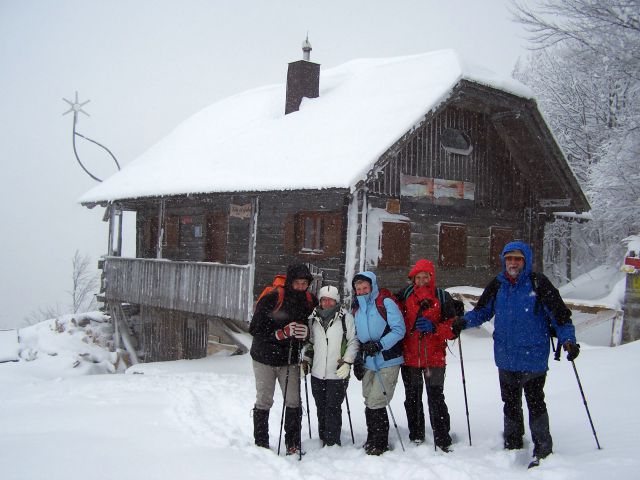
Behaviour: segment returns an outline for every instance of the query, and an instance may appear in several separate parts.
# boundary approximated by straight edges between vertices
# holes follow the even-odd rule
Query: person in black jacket
[[[276,288],[259,300],[256,306],[249,330],[253,337],[250,353],[253,360],[253,367],[256,383],[256,400],[253,412],[255,445],[269,449],[268,417],[273,401],[276,379],[280,385],[284,396],[286,383],[285,413],[285,443],[288,454],[297,454],[301,446],[300,430],[302,415],[299,380],[300,376],[299,368],[301,347],[309,337],[308,318],[317,304],[317,299],[307,290],[313,279],[306,265],[299,264],[290,266],[287,271],[285,286]]]

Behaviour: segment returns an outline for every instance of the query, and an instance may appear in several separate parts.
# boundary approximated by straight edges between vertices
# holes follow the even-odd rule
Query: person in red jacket
[[[406,329],[403,345],[404,363],[401,368],[401,374],[405,389],[405,404],[410,440],[418,445],[425,441],[425,419],[422,398],[423,384],[426,384],[430,423],[433,430],[435,445],[445,452],[449,452],[452,441],[449,434],[450,426],[450,418],[444,395],[446,341],[454,337],[451,331],[451,324],[455,316],[455,308],[451,297],[447,292],[441,291],[441,298],[445,298],[444,305],[441,305],[436,292],[435,270],[432,262],[421,258],[414,266],[408,276],[411,280],[411,285],[397,295],[402,302]]]

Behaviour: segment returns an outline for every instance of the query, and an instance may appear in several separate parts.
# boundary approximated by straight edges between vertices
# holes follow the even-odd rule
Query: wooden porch
[[[103,270],[104,276],[105,298],[107,302],[121,302],[235,320],[246,321],[251,307],[250,298],[252,291],[250,266],[199,262],[180,262],[151,259],[112,257],[105,257]]]

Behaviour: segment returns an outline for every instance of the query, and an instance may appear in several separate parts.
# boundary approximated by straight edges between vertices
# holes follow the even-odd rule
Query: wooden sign
[[[252,209],[250,202],[249,204],[239,205],[231,204],[230,207],[229,216],[244,219],[250,218]]]

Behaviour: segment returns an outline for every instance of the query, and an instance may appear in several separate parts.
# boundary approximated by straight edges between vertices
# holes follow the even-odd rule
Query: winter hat
[[[432,262],[425,259],[419,259],[409,273],[408,276],[410,278],[414,278],[418,273],[423,272],[429,273],[433,278],[435,275],[435,270],[434,266]]]
[[[334,299],[337,303],[340,303],[340,297],[339,292],[337,288],[333,286],[325,286],[320,289],[320,290],[318,294],[318,299],[320,300],[325,297],[328,298]]]
[[[289,266],[287,270],[286,283],[287,286],[291,286],[294,280],[298,279],[302,279],[306,280],[311,284],[314,279],[310,272],[308,267],[303,264],[295,264]]]

